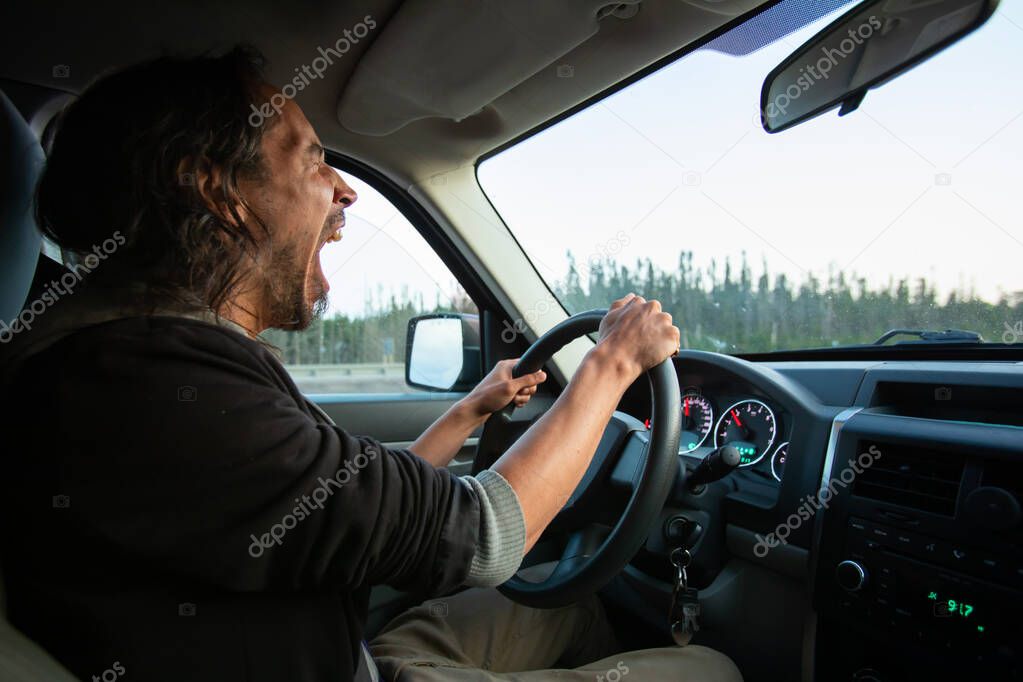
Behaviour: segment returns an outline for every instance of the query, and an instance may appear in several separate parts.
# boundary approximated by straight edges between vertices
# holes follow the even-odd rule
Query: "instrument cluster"
[[[783,437],[784,430],[777,411],[762,399],[749,396],[724,394],[711,396],[696,387],[687,387],[682,392],[682,431],[678,453],[699,457],[705,456],[717,448],[727,445],[735,446],[740,452],[740,468],[757,468],[769,474],[779,482],[783,476],[788,444]]]

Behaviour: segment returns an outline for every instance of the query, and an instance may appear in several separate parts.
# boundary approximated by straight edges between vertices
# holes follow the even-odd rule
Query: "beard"
[[[323,289],[318,277],[309,278],[309,284],[312,288],[312,303],[307,295],[307,279],[305,266],[300,260],[297,249],[290,243],[275,251],[271,258],[264,282],[264,299],[267,303],[267,314],[271,327],[291,331],[300,331],[308,328],[314,320],[322,316],[326,311],[328,303],[327,292]]]
[[[323,287],[319,251],[314,255],[315,263],[307,273],[308,263],[302,262],[297,245],[293,242],[281,245],[270,252],[269,265],[264,271],[264,298],[269,326],[288,331],[300,331],[308,328],[314,320],[323,316],[328,306],[327,290]],[[324,222],[319,239],[319,250],[323,249],[325,240],[339,225],[344,226],[344,205],[334,206]]]

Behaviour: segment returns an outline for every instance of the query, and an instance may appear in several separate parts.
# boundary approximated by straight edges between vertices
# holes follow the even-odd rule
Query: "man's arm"
[[[463,401],[459,401],[434,422],[408,449],[437,468],[447,466],[473,432],[483,424],[489,415],[479,415]]]
[[[660,304],[630,295],[614,303],[601,325],[601,340],[587,355],[566,389],[547,413],[522,436],[492,467],[506,479],[518,497],[526,525],[526,552],[530,549],[571,495],[587,469],[608,422],[627,387],[646,370],[658,364],[678,349],[679,331],[671,322],[671,316],[661,311]]]
[[[437,467],[447,466],[473,432],[482,425],[491,414],[514,401],[517,408],[525,405],[536,391],[538,385],[546,379],[545,371],[539,371],[513,380],[511,372],[518,359],[500,361],[471,393],[454,405],[431,425],[409,448],[415,454]]]

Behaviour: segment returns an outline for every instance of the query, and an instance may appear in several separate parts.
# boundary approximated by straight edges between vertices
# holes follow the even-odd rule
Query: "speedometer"
[[[739,467],[749,466],[758,462],[768,453],[776,437],[777,425],[774,413],[765,403],[754,399],[747,399],[736,403],[723,412],[715,431],[714,446],[732,445],[738,449],[741,457]]]
[[[686,391],[682,397],[682,431],[679,443],[679,450],[680,454],[691,452],[702,445],[712,430],[714,419],[713,409],[709,401],[699,392],[691,389]]]

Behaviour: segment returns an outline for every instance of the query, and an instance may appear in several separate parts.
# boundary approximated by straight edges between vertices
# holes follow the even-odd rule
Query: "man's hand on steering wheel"
[[[538,385],[544,382],[548,376],[542,369],[514,379],[511,373],[519,358],[515,358],[498,362],[493,369],[463,400],[476,416],[483,419],[514,401],[515,407],[520,408],[527,404],[532,396],[536,393]]]
[[[598,346],[605,345],[612,349],[611,357],[621,360],[631,381],[677,352],[680,345],[680,331],[672,322],[672,315],[662,311],[660,303],[655,300],[648,300],[631,293],[614,302],[600,324]]]

